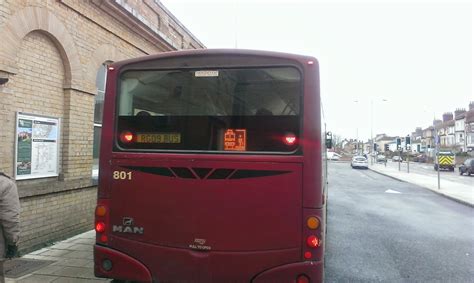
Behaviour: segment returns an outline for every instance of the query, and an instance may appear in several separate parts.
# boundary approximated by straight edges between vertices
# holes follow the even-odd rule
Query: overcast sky
[[[467,108],[470,101],[474,101],[473,86],[472,56],[473,40],[473,7],[471,1],[390,1],[386,0],[372,1],[342,0],[322,1],[257,1],[234,0],[206,1],[162,0],[163,4],[208,48],[236,48],[269,50],[311,55],[320,61],[321,91],[326,121],[329,129],[338,134],[348,138],[368,139],[371,134],[371,101],[373,101],[373,134],[405,135],[415,130],[417,126],[425,128],[431,124],[435,114],[439,119],[444,112],[453,111],[457,108]]]

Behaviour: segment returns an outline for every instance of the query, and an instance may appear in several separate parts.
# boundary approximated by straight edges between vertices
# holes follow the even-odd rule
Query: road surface
[[[474,282],[474,209],[445,198],[430,191],[408,183],[401,182],[378,174],[369,170],[361,170],[351,169],[349,163],[329,163],[328,224],[326,254],[326,282]]]

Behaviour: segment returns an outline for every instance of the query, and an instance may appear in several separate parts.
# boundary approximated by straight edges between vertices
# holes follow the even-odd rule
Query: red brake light
[[[105,243],[109,240],[108,239],[107,235],[103,234],[100,236],[100,241],[104,243]]]
[[[291,134],[287,134],[284,138],[284,142],[285,144],[290,146],[295,144],[296,142],[296,136],[294,134],[290,133]]]
[[[316,236],[312,235],[307,238],[307,245],[310,247],[315,248],[319,246],[319,240]]]
[[[101,233],[105,232],[105,223],[103,222],[97,222],[95,228],[96,232]]]
[[[308,251],[304,253],[304,258],[306,259],[310,259],[312,257],[312,253]]]
[[[308,277],[304,275],[299,275],[297,278],[296,282],[299,283],[309,283],[310,281]]]
[[[124,143],[128,143],[132,141],[134,137],[132,133],[128,131],[123,131],[125,132],[122,132],[120,136],[120,140]]]

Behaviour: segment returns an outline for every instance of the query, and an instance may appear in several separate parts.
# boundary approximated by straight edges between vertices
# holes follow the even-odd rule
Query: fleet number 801
[[[114,171],[113,174],[113,179],[118,180],[131,180],[132,178],[132,172],[120,171]]]

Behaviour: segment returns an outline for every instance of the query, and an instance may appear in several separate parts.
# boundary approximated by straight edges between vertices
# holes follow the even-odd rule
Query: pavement
[[[460,176],[457,169],[453,172],[446,172],[442,171],[440,177],[440,187],[438,190],[438,182],[437,173],[430,165],[430,173],[421,170],[422,166],[416,163],[410,163],[410,173],[407,172],[407,166],[406,162],[402,162],[400,172],[398,169],[398,163],[394,162],[389,162],[385,165],[375,163],[371,165],[369,161],[369,169],[373,171],[392,178],[420,186],[458,202],[474,207],[474,176]]]
[[[7,269],[6,282],[31,283],[52,282],[56,283],[67,282],[108,282],[111,280],[95,278],[94,274],[93,251],[93,246],[95,242],[95,231],[91,230],[60,242],[33,252],[15,260],[26,260],[46,263],[40,269],[28,271],[24,276],[16,278],[9,277]]]

